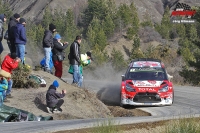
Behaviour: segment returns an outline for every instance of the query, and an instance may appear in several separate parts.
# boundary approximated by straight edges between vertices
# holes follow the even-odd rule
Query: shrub
[[[39,83],[38,85],[34,80],[30,79],[29,78],[30,73],[31,75],[31,71],[30,67],[27,66],[29,65],[23,65],[20,63],[18,68],[15,70],[14,71],[12,75],[13,83],[13,87],[16,88],[30,88],[30,87],[34,88],[38,88],[39,87]]]

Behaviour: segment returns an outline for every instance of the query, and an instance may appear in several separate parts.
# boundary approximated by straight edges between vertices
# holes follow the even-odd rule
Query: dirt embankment
[[[78,88],[70,85],[71,84],[66,83],[52,75],[48,73],[41,71],[35,71],[32,73],[34,73],[41,76],[46,80],[47,84],[47,86],[42,88],[35,89],[31,88],[27,89],[21,89],[13,88],[12,95],[15,96],[11,99],[9,99],[11,103],[5,103],[6,105],[14,107],[28,111],[36,115],[40,115],[47,116],[52,115],[54,119],[54,120],[71,119],[75,119],[96,118],[103,118],[119,116],[119,117],[124,116],[138,116],[149,115],[149,114],[138,110],[133,108],[131,109],[124,109],[118,106],[107,106],[97,98],[96,94],[88,91],[87,89]],[[62,89],[66,89],[67,93],[65,97],[63,98],[65,102],[64,103],[61,108],[62,108],[63,112],[59,114],[51,114],[47,113],[45,95],[48,88],[54,80],[58,80],[60,86],[57,90],[61,92]]]

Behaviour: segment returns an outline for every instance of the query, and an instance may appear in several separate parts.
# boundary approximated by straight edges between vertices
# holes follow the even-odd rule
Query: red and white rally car
[[[122,107],[126,105],[143,106],[148,106],[167,105],[173,105],[174,95],[173,85],[168,78],[164,65],[161,61],[161,60],[156,59],[142,58],[132,60],[125,74],[126,75],[122,75],[121,92],[121,102],[120,104]]]

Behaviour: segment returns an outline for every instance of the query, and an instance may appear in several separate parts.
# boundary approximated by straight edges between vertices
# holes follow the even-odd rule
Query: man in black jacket
[[[53,84],[51,85],[50,86],[46,94],[46,98],[47,110],[49,113],[58,113],[62,112],[62,109],[60,108],[61,106],[64,102],[64,100],[59,98],[63,98],[65,96],[66,92],[66,90],[62,90],[62,93],[57,92],[56,90],[59,86],[59,84],[57,80],[54,80]]]
[[[70,52],[69,57],[68,57],[70,61],[70,65],[74,66],[73,67],[74,72],[73,73],[73,82],[72,84],[76,86],[78,86],[79,81],[81,78],[79,66],[81,64],[80,53],[80,44],[82,39],[81,36],[77,36],[75,41],[71,44],[70,48]]]
[[[19,14],[15,13],[10,19],[10,20],[8,24],[8,40],[10,43],[10,47],[11,45],[10,49],[11,53],[16,53],[15,41],[14,43],[15,39],[14,34],[14,31],[15,27],[18,22],[19,22],[20,16]]]
[[[49,30],[46,30],[44,33],[43,42],[43,46],[45,57],[45,66],[44,71],[51,73],[52,73],[52,72],[49,65],[50,59],[51,58],[53,57],[50,57],[51,53],[51,49],[53,48],[53,34],[56,30],[56,26],[53,24],[49,24]]]

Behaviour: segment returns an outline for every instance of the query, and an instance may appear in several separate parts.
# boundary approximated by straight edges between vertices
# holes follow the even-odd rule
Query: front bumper
[[[133,99],[123,98],[122,100],[121,98],[121,103],[122,105],[126,105],[141,106],[151,106],[166,105],[172,105],[173,103],[173,99],[171,98],[161,98],[161,101],[159,102],[150,102],[152,101],[148,102],[134,102]]]

